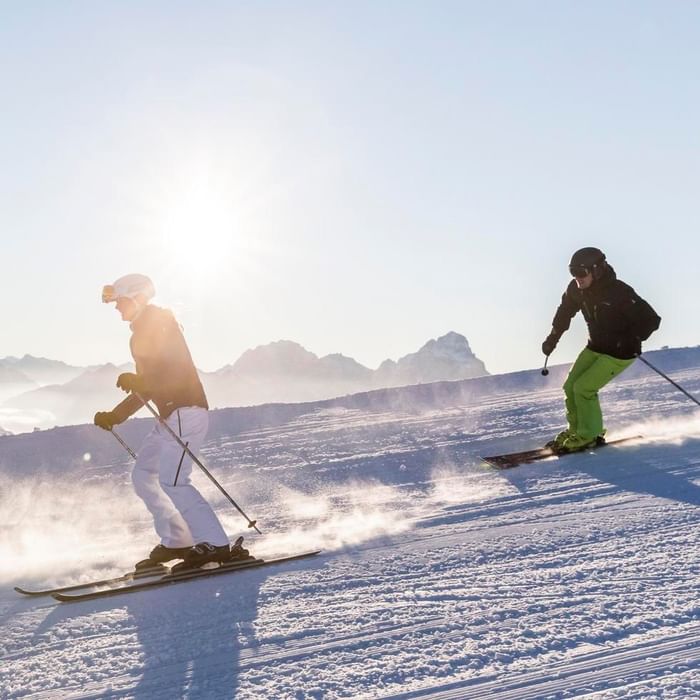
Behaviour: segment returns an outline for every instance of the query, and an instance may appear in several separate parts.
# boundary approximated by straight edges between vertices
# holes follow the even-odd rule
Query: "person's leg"
[[[573,393],[576,406],[577,419],[576,434],[581,440],[589,442],[604,434],[603,419],[598,396],[599,390],[633,363],[633,359],[623,360],[599,353],[595,362],[577,378],[573,385]]]
[[[180,548],[193,546],[194,542],[192,535],[187,524],[159,484],[159,467],[164,451],[170,450],[170,443],[165,441],[157,425],[148,435],[139,449],[139,453],[132,472],[132,481],[137,495],[141,498],[153,517],[155,529],[163,546],[170,548]],[[173,442],[172,437],[168,436],[168,441]]]
[[[567,424],[567,433],[570,435],[576,433],[578,428],[578,409],[574,389],[577,380],[589,370],[601,355],[585,347],[578,356],[571,368],[563,387],[565,395],[565,401]]]
[[[187,454],[183,455],[183,449],[162,425],[158,428],[169,446],[162,451],[159,472],[160,486],[170,499],[186,524],[195,544],[206,542],[217,547],[228,546],[229,540],[222,526],[210,505],[191,482],[191,476],[193,461]],[[188,447],[192,452],[196,454],[205,438],[208,427],[208,413],[206,409],[195,407],[180,408],[168,418],[167,423]]]

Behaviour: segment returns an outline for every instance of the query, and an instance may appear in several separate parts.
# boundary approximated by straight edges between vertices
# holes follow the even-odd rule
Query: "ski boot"
[[[598,440],[599,435],[593,438],[588,438],[573,434],[564,440],[562,444],[558,447],[552,449],[558,454],[565,454],[583,451],[600,446],[599,445]]]
[[[162,564],[175,559],[183,559],[191,547],[171,548],[159,543],[151,552],[148,558],[140,561],[135,566],[135,573],[144,573],[163,569]]]
[[[556,451],[563,445],[564,441],[568,438],[573,434],[571,430],[567,428],[559,433],[555,438],[547,442],[544,447]]]
[[[171,573],[175,574],[194,569],[198,569],[207,564],[213,563],[220,564],[230,561],[231,553],[229,545],[215,546],[207,542],[202,542],[190,548],[185,555],[182,562],[172,567]]]
[[[243,537],[241,535],[234,543],[231,547],[231,552],[230,557],[231,561],[240,561],[246,559],[250,559],[254,558],[250,556],[249,550],[242,546],[243,541]]]

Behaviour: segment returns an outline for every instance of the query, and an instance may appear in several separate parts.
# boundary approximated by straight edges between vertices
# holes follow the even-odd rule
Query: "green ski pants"
[[[603,419],[598,396],[599,390],[633,363],[634,359],[620,359],[584,348],[572,366],[563,387],[565,394],[566,411],[569,430],[582,437],[591,439],[604,434]]]

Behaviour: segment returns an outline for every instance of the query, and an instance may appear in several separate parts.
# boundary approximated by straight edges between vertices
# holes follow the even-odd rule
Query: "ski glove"
[[[145,384],[143,378],[134,373],[121,373],[117,380],[116,386],[128,393],[132,392],[145,393]]]
[[[544,355],[549,356],[554,350],[558,342],[560,336],[553,330],[548,336],[542,343],[542,351]]]
[[[111,430],[113,426],[119,423],[119,422],[113,412],[109,411],[107,412],[97,412],[94,417],[94,424],[99,427],[105,430]]]

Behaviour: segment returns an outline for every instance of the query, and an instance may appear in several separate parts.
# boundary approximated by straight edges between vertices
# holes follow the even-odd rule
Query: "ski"
[[[225,564],[213,569],[196,569],[175,574],[167,574],[156,579],[130,585],[123,585],[105,589],[80,593],[52,592],[52,597],[61,602],[85,601],[135,592],[179,583],[191,580],[247,570],[308,558],[319,554],[321,550],[317,550],[295,555],[267,560],[253,558]]]
[[[36,597],[79,590],[81,589],[123,583],[144,578],[161,577],[169,572],[169,567],[159,566],[139,572],[133,571],[111,578],[64,586],[45,589],[30,590],[17,586],[13,587],[15,591],[23,595],[31,597]]]
[[[54,593],[66,593],[82,589],[103,586],[108,586],[140,579],[157,577],[159,578],[172,572],[172,567],[162,564],[157,564],[148,568],[143,568],[114,577],[101,580],[95,580],[82,583],[45,589],[31,590],[25,589],[17,586],[13,589],[19,593],[26,596],[35,597],[50,595]],[[242,550],[242,544],[244,539],[242,536],[237,538],[232,546],[232,551]]]
[[[590,453],[607,446],[616,445],[630,441],[642,439],[642,436],[638,435],[609,441],[597,446],[586,449],[578,452],[564,453],[557,453],[551,448],[546,447],[533,450],[485,457],[481,457],[480,459],[495,469],[509,469],[523,464],[527,464],[554,457],[559,458],[577,454],[585,454]]]

